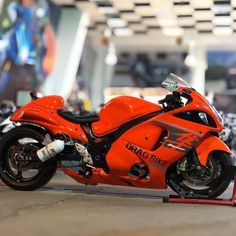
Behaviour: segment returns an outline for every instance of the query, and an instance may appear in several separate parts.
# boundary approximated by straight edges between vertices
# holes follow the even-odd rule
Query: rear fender
[[[18,122],[24,122],[40,123],[44,123],[54,125],[58,125],[58,123],[53,116],[49,113],[41,109],[33,108],[30,108],[26,109],[20,109],[14,113],[11,117],[11,121]]]
[[[229,148],[222,140],[215,136],[209,134],[197,145],[195,150],[196,150],[197,155],[202,166],[206,166],[209,154],[214,151],[222,151],[227,153],[232,154],[232,152]]]
[[[86,135],[82,129],[79,124],[75,124],[65,120],[57,115],[57,111],[55,110],[50,110],[48,111],[41,108],[40,109],[36,108],[28,108],[22,107],[22,109],[20,109],[14,113],[11,117],[11,121],[15,122],[35,124],[48,130],[53,134],[62,133],[66,134],[72,138],[78,139],[82,141],[83,142],[88,142],[87,136]]]

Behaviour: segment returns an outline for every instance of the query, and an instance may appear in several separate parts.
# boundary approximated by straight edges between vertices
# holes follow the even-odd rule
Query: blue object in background
[[[33,79],[44,78],[45,76],[42,67],[41,62],[44,55],[44,48],[41,29],[38,25],[37,19],[33,8],[29,7],[25,7],[15,2],[11,2],[8,7],[9,17],[12,23],[10,28],[3,34],[1,38],[0,65],[2,67],[0,77],[0,93],[4,91],[8,83],[9,77],[9,71],[12,64],[19,66],[30,65],[34,68],[35,74],[37,78]]]
[[[207,60],[209,65],[221,65],[226,67],[230,67],[234,65],[236,65],[236,51],[209,51],[207,54]]]

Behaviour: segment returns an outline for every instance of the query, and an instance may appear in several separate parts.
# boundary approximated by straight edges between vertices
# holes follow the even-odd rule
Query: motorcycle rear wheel
[[[13,189],[18,190],[31,191],[39,188],[49,182],[54,175],[56,171],[57,167],[57,163],[52,161],[45,162],[35,159],[30,160],[32,155],[35,155],[37,151],[43,146],[42,141],[43,143],[44,136],[43,132],[40,132],[31,128],[21,126],[14,128],[7,133],[1,138],[0,143],[0,177],[3,182],[7,185]],[[23,159],[27,156],[28,160]]]
[[[223,194],[228,187],[232,179],[230,173],[229,167],[232,166],[232,159],[230,155],[226,153],[220,152],[214,152],[209,155],[207,167],[211,169],[210,173],[208,177],[208,181],[202,182],[202,186],[200,181],[196,183],[196,182],[190,180],[185,174],[178,171],[177,162],[169,168],[167,175],[167,181],[170,188],[175,191],[178,195],[183,196],[189,198],[215,198]],[[191,176],[192,180],[196,179],[196,175],[195,177],[193,172]]]

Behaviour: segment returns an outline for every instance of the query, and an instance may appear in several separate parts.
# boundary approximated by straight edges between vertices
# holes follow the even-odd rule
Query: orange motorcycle
[[[208,101],[185,82],[174,74],[170,74],[168,78],[162,82],[162,86],[170,91],[164,99],[159,101],[159,105],[141,99],[128,96],[123,96],[112,99],[102,108],[98,115],[78,116],[65,110],[63,97],[57,96],[49,96],[38,98],[32,94],[32,101],[19,109],[10,118],[17,126],[5,134],[0,141],[0,176],[3,182],[12,188],[18,190],[34,190],[46,184],[53,176],[58,168],[80,183],[94,185],[100,183],[105,184],[158,189],[166,189],[168,185],[178,194],[185,197],[212,198],[221,195],[227,188],[232,178],[232,162],[231,151],[218,137],[223,128],[221,116]]]

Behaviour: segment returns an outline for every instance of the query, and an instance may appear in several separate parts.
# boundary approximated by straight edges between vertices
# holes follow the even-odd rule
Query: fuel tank
[[[120,127],[123,124],[133,119],[152,112],[157,111],[163,109],[158,105],[138,98],[127,96],[121,96],[112,99],[102,108],[99,114],[100,120],[92,124],[92,128],[93,132],[96,136],[101,136],[113,131]]]

